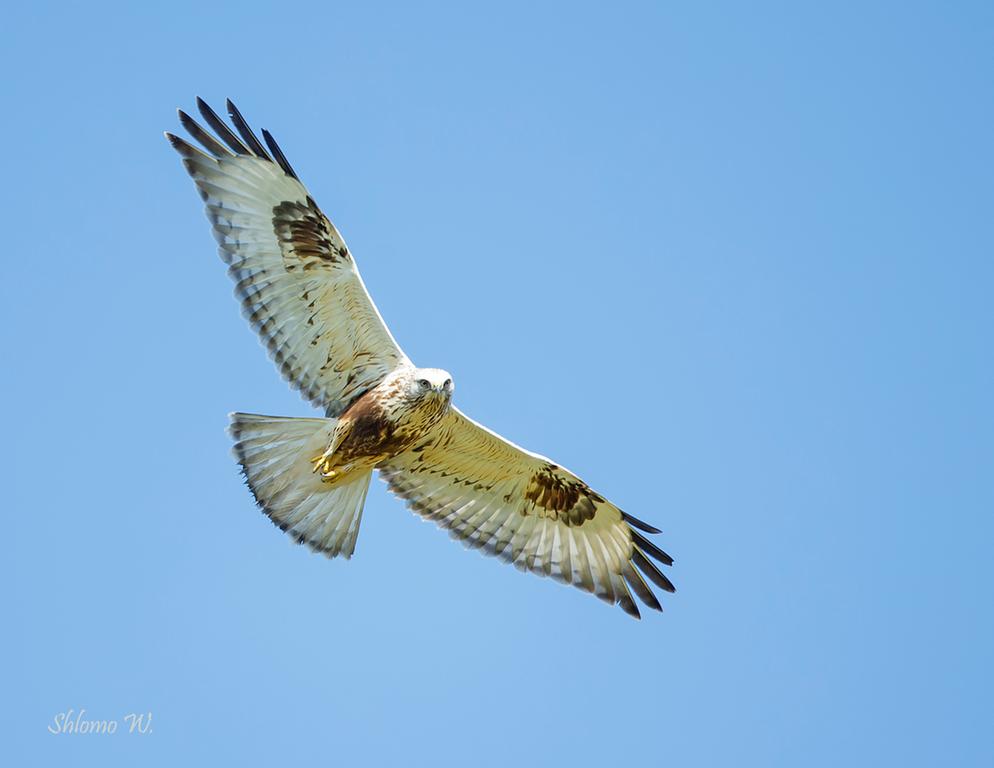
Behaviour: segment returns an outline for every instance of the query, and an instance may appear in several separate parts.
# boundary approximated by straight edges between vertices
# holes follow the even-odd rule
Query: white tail
[[[229,432],[235,441],[234,451],[257,503],[273,522],[301,543],[332,558],[341,554],[350,559],[354,551],[371,472],[367,472],[341,485],[327,485],[314,473],[310,458],[322,454],[329,442],[337,422],[333,419],[274,417],[240,413],[230,415]]]

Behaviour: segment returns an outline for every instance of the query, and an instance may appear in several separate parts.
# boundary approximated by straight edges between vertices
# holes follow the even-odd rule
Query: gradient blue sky
[[[0,283],[5,370],[5,496],[2,751],[14,764],[284,764],[309,758],[322,765],[991,765],[994,494],[992,303],[994,284],[994,10],[989,3],[741,3],[573,4],[425,5],[167,3],[142,6],[16,4],[6,11],[3,49],[5,278]],[[313,413],[284,385],[239,314],[193,186],[161,135],[198,94],[219,105],[230,95],[254,125],[272,130],[318,201],[344,232],[385,319],[413,360],[453,371],[459,406],[506,436],[568,465],[624,508],[661,526],[679,592],[639,623],[583,594],[468,553],[374,484],[353,561],[328,561],[291,545],[254,507],[229,455],[227,412]],[[152,735],[51,736],[52,717],[72,707],[98,719],[151,710]]]

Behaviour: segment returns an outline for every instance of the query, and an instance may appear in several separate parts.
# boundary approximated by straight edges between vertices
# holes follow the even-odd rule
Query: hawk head
[[[454,386],[451,375],[445,370],[434,368],[416,368],[411,373],[407,386],[408,397],[415,400],[421,400],[425,398],[437,399],[446,403],[450,400],[454,390]]]

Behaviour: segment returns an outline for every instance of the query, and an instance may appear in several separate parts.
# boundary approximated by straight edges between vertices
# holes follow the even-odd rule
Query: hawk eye
[[[430,388],[430,382],[426,379],[421,379],[417,382],[421,388],[426,389]]]
[[[447,388],[451,386],[452,384],[452,379],[450,378],[445,381],[443,386]]]

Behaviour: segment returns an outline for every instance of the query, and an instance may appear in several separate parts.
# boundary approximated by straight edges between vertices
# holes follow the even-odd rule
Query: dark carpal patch
[[[525,499],[550,516],[570,525],[582,525],[585,521],[593,518],[596,511],[595,500],[600,499],[584,483],[564,477],[555,471],[559,468],[548,464],[532,476],[525,491]]]
[[[286,200],[273,208],[273,227],[282,253],[284,265],[289,272],[301,268],[305,270],[328,265],[333,265],[351,259],[348,250],[329,221],[319,209],[309,196],[305,204]]]

